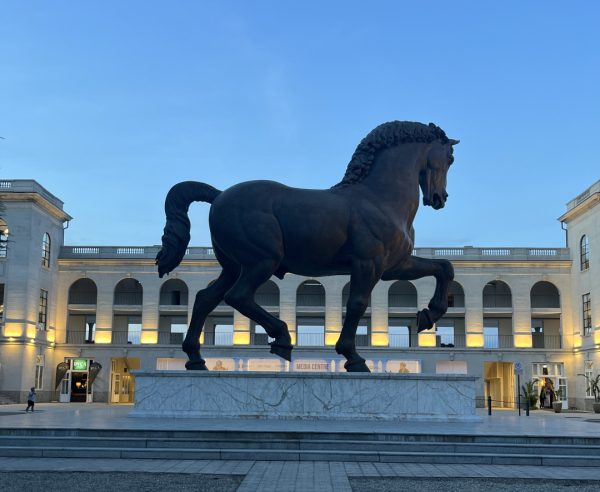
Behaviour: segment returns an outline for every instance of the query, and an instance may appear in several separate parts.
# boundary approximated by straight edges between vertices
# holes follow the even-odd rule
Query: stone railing
[[[571,210],[580,204],[588,198],[595,193],[600,193],[600,180],[599,180],[572,200],[567,203],[567,211]]]
[[[62,210],[64,203],[59,199],[44,188],[34,180],[27,180],[19,179],[17,180],[0,180],[0,193],[10,192],[11,193],[37,193],[57,207]]]
[[[469,246],[459,247],[415,248],[412,253],[417,256],[428,258],[447,258],[453,260],[497,260],[512,261],[535,260],[570,260],[569,248],[538,248],[516,247],[482,248]],[[62,246],[60,253],[60,259],[106,259],[125,258],[154,259],[161,246]],[[186,251],[185,259],[215,259],[213,249],[209,247],[189,247]]]
[[[159,246],[62,246],[60,252],[60,259],[114,259],[118,258],[141,259],[154,259],[161,247]],[[190,247],[186,249],[185,259],[215,259],[213,249],[209,247]]]

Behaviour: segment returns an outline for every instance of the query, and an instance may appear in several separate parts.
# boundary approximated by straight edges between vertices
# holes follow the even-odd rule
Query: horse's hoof
[[[190,360],[185,363],[186,370],[208,370],[204,360],[194,361]]]
[[[348,361],[344,364],[344,368],[345,368],[347,372],[365,372],[369,373],[371,372],[366,363],[364,359],[356,359],[358,360]]]
[[[428,309],[424,309],[417,313],[417,332],[419,333],[422,331],[427,330],[432,328],[434,323],[433,322],[430,313]]]
[[[275,341],[270,343],[270,352],[290,362],[291,362],[291,355],[293,347],[292,345],[283,345],[277,344]]]

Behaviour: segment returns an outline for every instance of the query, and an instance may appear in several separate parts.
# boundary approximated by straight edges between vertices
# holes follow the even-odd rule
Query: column
[[[143,290],[142,321],[141,344],[156,344],[158,341],[159,319],[159,308],[160,286],[158,280],[148,280],[142,284]]]
[[[515,348],[532,348],[531,322],[531,314],[530,291],[527,284],[523,284],[515,282],[511,282],[511,288],[513,311],[513,339]]]
[[[282,281],[278,283],[280,290],[280,305],[279,318],[287,324],[292,340],[292,345],[296,345],[296,291],[299,284],[298,277],[289,275]]]
[[[320,279],[325,291],[326,300],[325,305],[325,346],[334,346],[339,338],[343,324],[342,319],[342,311],[344,306],[342,304],[342,292],[345,285],[350,279],[346,276],[341,276],[337,277],[329,277]]]
[[[233,322],[234,326],[233,339],[233,345],[250,345],[250,319],[246,317],[240,313],[236,310],[234,310],[234,318]]]
[[[110,344],[112,340],[113,308],[114,294],[114,288],[117,282],[110,278],[100,278],[96,281],[97,287],[96,325],[95,344]]]
[[[465,298],[465,321],[466,347],[473,348],[484,348],[483,317],[483,289],[486,283],[480,279],[466,277],[458,280],[463,287]]]
[[[417,289],[417,297],[418,309],[419,311],[427,307],[433,296],[435,289],[436,282],[434,278],[430,277],[427,277],[413,281]],[[436,347],[436,333],[434,328],[431,329],[423,331],[418,334],[418,347]]]

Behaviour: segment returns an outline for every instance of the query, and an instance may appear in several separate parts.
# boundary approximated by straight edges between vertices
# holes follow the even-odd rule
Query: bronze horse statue
[[[170,189],[165,202],[166,222],[161,249],[156,258],[160,278],[180,265],[190,239],[189,205],[196,200],[211,203],[209,222],[215,256],[223,268],[218,280],[196,294],[191,321],[182,348],[189,358],[185,368],[192,370],[206,370],[205,361],[201,358],[199,339],[206,317],[222,300],[263,327],[271,339],[270,352],[290,361],[293,347],[287,325],[258,305],[253,298],[257,289],[274,275],[282,279],[287,272],[312,277],[350,274],[350,290],[343,327],[335,350],[346,358],[345,369],[351,372],[370,372],[364,360],[358,353],[355,344],[357,325],[367,307],[371,291],[379,280],[411,280],[433,275],[436,280],[435,293],[428,306],[417,314],[418,332],[428,329],[446,313],[448,288],[454,276],[452,264],[446,260],[420,258],[413,255],[414,237],[413,221],[419,205],[419,186],[422,191],[424,204],[437,210],[444,207],[448,195],[446,191],[447,172],[453,161],[453,146],[459,142],[448,138],[443,130],[432,123],[428,125],[414,122],[395,121],[382,124],[370,132],[356,148],[341,182],[329,189],[321,190],[292,188],[276,182],[259,180],[240,183],[222,191],[204,183],[190,181],[177,184]]]

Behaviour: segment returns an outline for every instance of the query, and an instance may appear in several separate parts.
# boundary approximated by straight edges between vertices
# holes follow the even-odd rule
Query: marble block
[[[395,420],[477,421],[475,401],[477,377],[461,375],[399,374],[299,373],[172,371],[131,371],[135,376],[135,406],[129,415],[133,417],[269,418]]]

